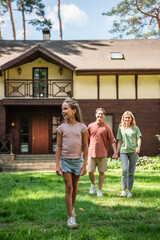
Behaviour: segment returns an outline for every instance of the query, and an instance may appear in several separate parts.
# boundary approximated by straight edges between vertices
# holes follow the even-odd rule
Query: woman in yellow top
[[[138,127],[136,124],[134,116],[130,111],[127,111],[123,113],[121,120],[121,122],[118,129],[117,138],[118,142],[117,147],[117,154],[120,150],[120,157],[122,169],[122,176],[121,180],[122,186],[122,191],[120,195],[121,197],[125,197],[127,196],[126,189],[128,189],[128,197],[132,197],[132,195],[131,191],[133,186],[134,179],[134,175],[136,164],[138,157],[139,152],[140,154],[141,142],[141,137],[142,135]]]

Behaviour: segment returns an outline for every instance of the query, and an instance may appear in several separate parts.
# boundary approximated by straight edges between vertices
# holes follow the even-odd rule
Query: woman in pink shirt
[[[64,181],[65,185],[65,201],[68,214],[68,219],[67,223],[70,228],[76,228],[77,226],[75,216],[74,205],[77,193],[77,186],[80,175],[86,175],[86,168],[88,152],[88,147],[87,128],[82,122],[81,112],[78,104],[75,100],[71,98],[67,98],[62,105],[62,114],[65,122],[60,125],[57,129],[57,136],[56,159],[56,173],[63,176]],[[83,152],[81,151],[83,147]]]

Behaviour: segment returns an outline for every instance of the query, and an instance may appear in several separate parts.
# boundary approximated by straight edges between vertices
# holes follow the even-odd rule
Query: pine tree
[[[62,40],[62,23],[60,13],[60,0],[58,0],[58,17],[59,21],[60,33],[60,40]]]
[[[46,26],[48,26],[50,29],[52,26],[52,24],[50,20],[45,17],[45,13],[44,8],[45,10],[45,6],[42,2],[42,0],[17,0],[17,5],[18,11],[20,11],[22,12],[23,30],[23,40],[27,39],[26,38],[26,21],[33,26],[36,26],[36,30],[40,30]],[[28,14],[33,14],[33,13],[38,17],[36,18],[35,18],[28,20],[30,21],[26,20],[25,15]]]
[[[12,9],[11,2],[15,1],[13,0],[0,0],[0,17],[1,17],[8,11],[9,11],[10,17],[12,28],[13,35],[13,39],[16,40],[16,35],[14,22]],[[3,23],[3,21],[0,22]]]
[[[156,37],[160,37],[160,1],[158,0],[125,0],[120,2],[117,6],[112,8],[111,11],[105,12],[107,13],[102,13],[103,15],[119,17],[119,20],[114,20],[112,30],[109,31],[109,32],[117,35],[116,39],[117,38],[122,38],[124,35],[129,36],[127,35],[132,35],[136,38],[143,38]]]

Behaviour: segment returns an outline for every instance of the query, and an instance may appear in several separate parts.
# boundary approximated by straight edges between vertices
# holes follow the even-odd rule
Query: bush
[[[146,169],[159,170],[160,168],[160,158],[159,156],[155,157],[151,157],[143,156],[144,157],[139,157],[139,160],[138,158],[136,166],[141,168],[145,170]]]
[[[108,158],[107,158],[107,165],[108,169],[117,169],[121,168],[121,162],[119,157],[116,161],[116,159]]]
[[[146,169],[159,170],[160,168],[160,158],[159,156],[155,157],[151,157],[143,156],[138,158],[136,166],[141,169]],[[120,158],[117,159],[107,158],[107,163],[108,169],[120,169],[121,167],[121,163]]]

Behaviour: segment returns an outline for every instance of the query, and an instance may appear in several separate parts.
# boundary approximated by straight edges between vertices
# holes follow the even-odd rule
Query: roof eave
[[[4,64],[2,66],[1,64],[0,70],[3,71],[26,63],[31,62],[40,57],[49,62],[55,63],[56,64],[62,67],[66,67],[68,69],[72,71],[75,71],[76,66],[73,65],[68,62],[57,55],[53,53],[46,48],[45,48],[39,44],[37,44],[37,45],[29,49],[23,53]]]
[[[106,75],[113,75],[118,74],[122,75],[137,74],[141,75],[141,74],[145,75],[143,74],[160,74],[160,68],[158,69],[148,69],[144,68],[138,69],[135,68],[131,69],[78,69],[77,67],[76,71],[76,75]]]

